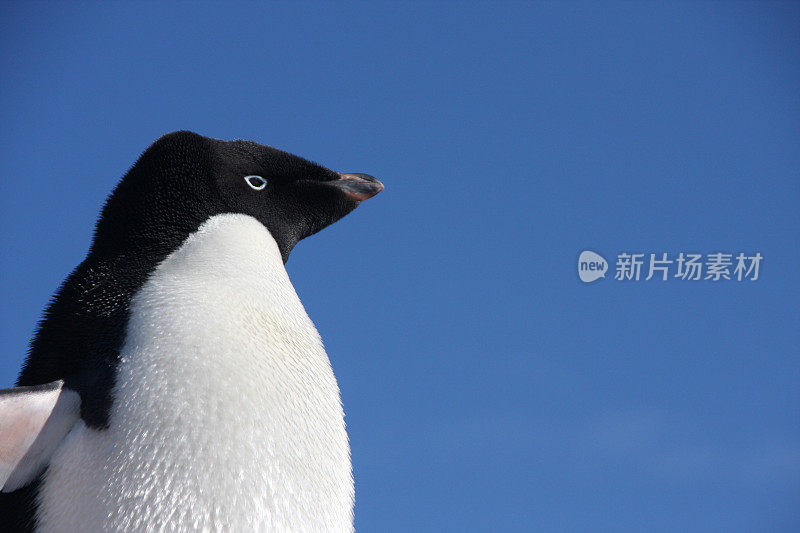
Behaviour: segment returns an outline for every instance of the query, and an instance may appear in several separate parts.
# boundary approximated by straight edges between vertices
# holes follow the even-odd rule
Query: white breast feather
[[[275,241],[262,224],[245,215],[224,214],[211,218],[176,251],[163,261],[132,301],[130,320],[117,377],[109,430],[96,431],[79,422],[55,453],[40,490],[37,522],[39,531],[299,531],[351,531],[354,493],[349,450],[338,386],[318,334],[289,281]]]

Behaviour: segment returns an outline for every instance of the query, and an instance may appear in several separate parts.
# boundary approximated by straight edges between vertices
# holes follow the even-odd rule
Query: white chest
[[[349,451],[338,387],[317,332],[303,308],[287,276],[274,240],[263,226],[248,216],[227,214],[210,219],[175,252],[162,262],[132,302],[130,321],[117,377],[109,430],[97,431],[78,423],[55,454],[41,488],[37,524],[41,531],[352,531],[353,485]]]

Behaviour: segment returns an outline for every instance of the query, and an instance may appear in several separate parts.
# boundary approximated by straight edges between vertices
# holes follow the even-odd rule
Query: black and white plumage
[[[0,485],[0,517],[15,529],[40,531],[201,530],[352,531],[353,485],[348,444],[338,386],[318,334],[291,285],[283,264],[296,243],[346,215],[361,202],[384,189],[380,182],[365,174],[340,174],[290,154],[248,141],[219,142],[186,131],[163,136],[140,157],[111,195],[102,212],[88,256],[59,289],[40,324],[18,382],[22,388],[0,392]]]

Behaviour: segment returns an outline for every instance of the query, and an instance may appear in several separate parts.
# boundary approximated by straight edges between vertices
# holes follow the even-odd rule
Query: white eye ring
[[[254,175],[244,176],[244,179],[249,186],[253,189],[257,191],[263,190],[267,184],[267,180],[260,176]]]

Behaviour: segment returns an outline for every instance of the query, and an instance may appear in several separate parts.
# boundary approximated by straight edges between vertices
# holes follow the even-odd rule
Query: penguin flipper
[[[53,453],[80,416],[80,396],[74,391],[64,388],[62,379],[48,384],[35,386],[25,386],[0,390],[0,486],[3,492],[10,492],[18,489],[33,481],[48,464]]]

